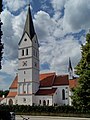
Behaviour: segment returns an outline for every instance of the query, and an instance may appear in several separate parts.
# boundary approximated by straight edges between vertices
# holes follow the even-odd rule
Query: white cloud
[[[38,33],[39,38],[41,46],[40,47],[40,62],[41,64],[48,63],[50,66],[50,71],[56,71],[58,73],[64,72],[63,73],[67,72],[68,66],[67,68],[68,62],[68,58],[71,57],[73,61],[73,66],[75,66],[80,59],[80,46],[77,40],[74,39],[72,35],[68,36],[64,38],[64,35],[66,35],[64,31],[63,32],[63,27],[62,22],[63,24],[63,19],[60,19],[56,21],[55,19],[50,17],[49,14],[43,11],[39,11],[35,16],[34,23],[35,23],[36,31],[37,29],[36,33]],[[44,71],[46,71],[45,69]]]
[[[5,6],[6,7],[11,11],[16,11],[23,7],[24,6],[28,3],[28,0],[4,0]]]
[[[43,11],[39,11],[38,13],[37,11],[37,15],[36,13],[34,17],[36,18],[34,20],[36,31],[40,40],[40,42],[45,42],[44,39],[48,36],[52,35],[55,28],[56,22],[51,18],[49,14]],[[48,41],[49,41],[49,40],[48,39]]]
[[[3,24],[2,28],[3,30],[3,36],[4,48],[4,52],[5,56],[7,56],[11,58],[13,57],[11,56],[16,56],[15,49],[13,54],[13,49],[15,48],[17,39],[15,40],[14,36],[14,32],[12,26],[12,21],[14,18],[14,16],[6,9],[2,12],[2,16],[1,16]]]
[[[8,74],[12,76],[14,76],[16,74],[17,70],[18,63],[16,59],[15,61],[13,60],[8,60],[10,61],[6,60],[3,60],[2,63],[2,67],[1,72]]]
[[[19,40],[21,38],[24,28],[25,20],[26,16],[26,12],[24,11],[22,11],[18,16],[14,16],[14,19],[12,19],[12,26],[15,36],[19,36]]]
[[[18,55],[17,57],[18,53],[18,44],[20,40],[22,35],[23,29],[25,22],[26,11],[25,13],[24,11],[19,14],[20,15],[15,16],[12,14],[11,13],[11,12],[6,9],[5,8],[1,15],[1,17],[3,24],[2,28],[3,30],[3,39],[2,39],[4,43],[4,56],[9,59],[13,60],[17,59]]]
[[[23,21],[25,21],[25,19],[26,11],[25,13],[23,12],[17,16],[15,16],[10,12],[6,9],[5,8],[1,15],[1,17],[3,24],[2,28],[3,32],[3,38],[2,40],[4,44],[4,50],[3,50],[4,52],[3,57],[4,57],[2,61],[2,68],[1,72],[5,73],[6,74],[10,74],[8,75],[14,76],[18,68],[17,66],[18,50],[18,43],[22,35],[23,27],[24,26]],[[21,18],[23,19],[20,19]]]
[[[85,27],[85,25],[87,29],[89,25],[88,19],[89,20],[89,16],[86,18],[88,18],[85,22],[84,18],[85,16],[84,14],[82,15],[82,10],[84,10],[83,14],[87,12],[85,11],[86,9],[88,14],[89,8],[90,7],[87,8],[87,5],[89,0],[85,0],[87,1],[86,4],[84,1],[80,0],[79,1],[78,3],[78,0],[72,1],[74,0],[52,0],[51,2],[53,6],[54,10],[54,14],[52,17],[46,12],[41,10],[34,14],[34,23],[36,32],[39,39],[40,47],[40,62],[41,64],[48,63],[50,67],[50,70],[48,71],[54,71],[58,73],[67,72],[68,63],[68,59],[70,56],[72,61],[73,67],[74,67],[80,59],[81,56],[80,51],[80,46],[77,40],[71,35],[65,37],[66,33],[68,33],[71,31],[75,31]],[[4,24],[3,27],[3,31],[4,53],[4,57],[6,58],[3,64],[3,67],[2,72],[8,73],[10,75],[15,75],[12,73],[15,73],[17,68],[18,43],[22,35],[23,29],[25,23],[26,15],[26,10],[15,16],[9,11],[16,11],[21,7],[22,7],[27,3],[22,2],[22,5],[20,5],[21,0],[19,1],[17,1],[17,7],[14,6],[14,8],[11,7],[13,3],[14,2],[16,2],[16,0],[14,1],[7,0],[8,3],[6,4],[9,8],[9,10],[6,9],[6,7],[2,13],[2,20]],[[60,18],[61,14],[61,11],[64,6],[65,8],[65,13],[63,18]],[[83,38],[83,43],[85,43],[85,38],[83,37],[81,37],[81,41]],[[84,2],[85,3],[85,7],[84,4]],[[79,19],[74,19],[77,18]]]
[[[49,65],[50,63],[50,71],[55,71],[59,74],[62,73],[66,73],[68,69],[68,59],[70,56],[73,62],[73,67],[75,66],[80,59],[80,54],[81,56],[80,51],[80,46],[77,41],[75,41],[73,37],[67,37],[67,38],[61,41],[56,41],[53,43],[54,42],[50,43],[49,43],[40,47],[40,58],[41,64],[45,63],[46,61]]]
[[[65,3],[69,0],[56,0],[58,1],[54,0],[51,0],[51,3],[54,10],[54,15],[53,16],[55,20],[61,19],[60,18],[62,14],[62,9],[64,9],[64,7]]]
[[[4,79],[6,78],[2,75],[0,75],[0,90],[3,90],[3,88],[8,88],[8,86],[5,82]]]
[[[58,1],[54,0],[51,0],[52,5],[55,11],[58,11],[62,10],[63,6],[64,8],[65,2],[68,0],[56,0]]]
[[[65,11],[63,24],[66,31],[69,32],[75,32],[82,29],[86,29],[90,28],[90,14],[89,16],[90,12],[90,0],[78,0],[72,1],[74,0],[68,0],[68,2],[66,2],[65,7]]]

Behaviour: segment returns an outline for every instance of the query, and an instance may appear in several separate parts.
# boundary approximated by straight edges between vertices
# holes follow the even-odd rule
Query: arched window
[[[41,105],[41,100],[39,100],[39,105]]]
[[[49,100],[47,100],[47,106],[49,106]]]
[[[43,104],[43,106],[46,106],[46,101],[44,99]]]
[[[13,100],[11,98],[9,101],[9,105],[13,105]]]
[[[62,93],[62,100],[65,100],[65,90],[63,88]]]
[[[27,90],[27,89],[26,86],[27,88],[26,84],[23,84],[23,93],[26,94]]]
[[[26,98],[23,98],[23,102],[26,102]]]
[[[23,89],[22,84],[19,84],[19,94],[22,94],[23,93]]]
[[[26,71],[24,71],[24,74],[26,74]]]

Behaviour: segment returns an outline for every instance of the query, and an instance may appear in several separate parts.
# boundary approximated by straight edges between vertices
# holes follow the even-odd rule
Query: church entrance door
[[[11,98],[9,101],[9,105],[13,105],[13,100]]]

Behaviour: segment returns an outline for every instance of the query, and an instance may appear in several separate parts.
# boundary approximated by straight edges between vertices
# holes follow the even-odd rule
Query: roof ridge
[[[52,72],[48,73],[42,73],[39,75],[50,74],[57,74],[55,72]]]
[[[9,88],[10,89],[12,89],[14,85],[14,88],[18,88],[16,86],[18,85],[14,83],[18,81],[18,75],[16,75],[15,78],[11,84]]]

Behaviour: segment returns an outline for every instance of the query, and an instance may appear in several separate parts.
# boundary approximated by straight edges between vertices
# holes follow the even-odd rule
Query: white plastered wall
[[[56,103],[59,105],[68,105],[69,103],[69,86],[68,85],[62,86],[64,85],[60,86],[54,86],[52,87],[55,88],[57,87],[57,96],[58,97],[54,98]],[[63,88],[65,91],[65,100],[62,99],[62,92]]]
[[[51,95],[52,96],[48,95],[40,95],[42,96],[38,95],[40,96],[36,95],[36,105],[40,105],[43,106],[43,102],[45,99],[46,103],[47,106],[47,103],[48,99],[49,101],[49,106],[52,106],[53,102],[52,98],[53,100],[53,96]],[[41,104],[39,104],[39,102],[41,99]]]

